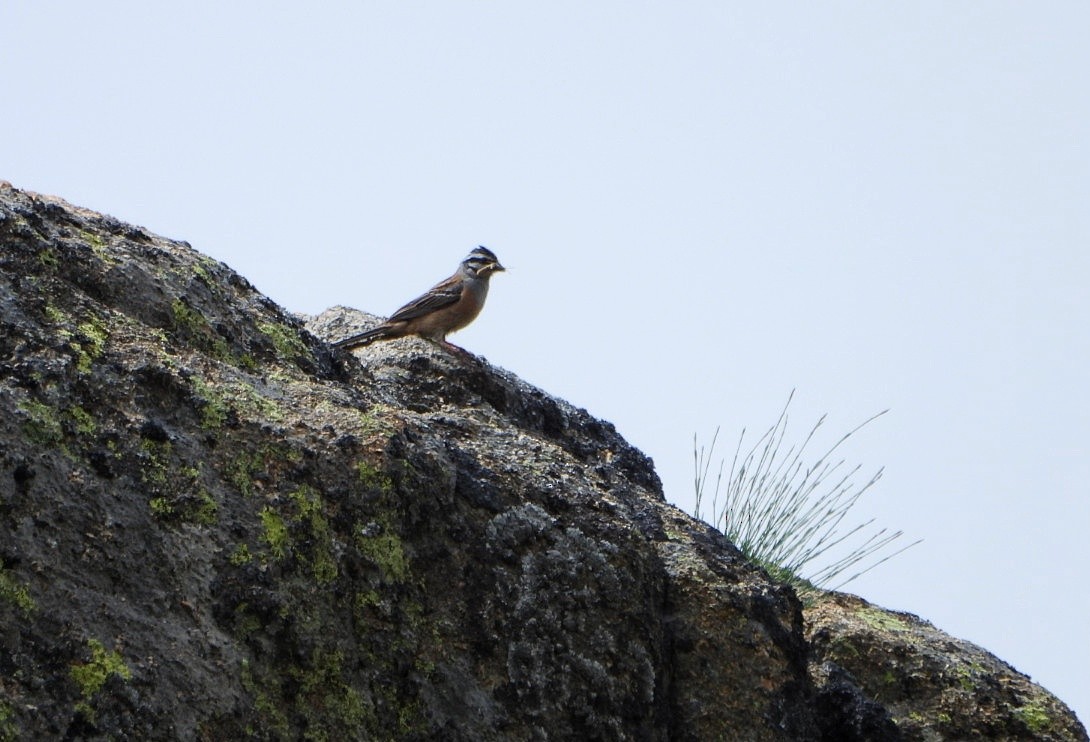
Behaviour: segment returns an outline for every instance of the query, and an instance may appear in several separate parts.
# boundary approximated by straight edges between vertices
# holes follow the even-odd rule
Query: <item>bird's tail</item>
[[[383,325],[374,328],[348,337],[332,343],[332,347],[339,349],[352,349],[356,347],[364,346],[378,340],[385,339],[388,335],[390,328]]]

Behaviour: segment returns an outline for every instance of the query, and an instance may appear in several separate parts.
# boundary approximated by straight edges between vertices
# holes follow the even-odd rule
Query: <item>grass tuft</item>
[[[808,466],[802,456],[825,420],[824,414],[799,444],[785,445],[789,406],[794,394],[793,390],[777,421],[743,455],[744,428],[724,480],[725,458],[720,461],[711,500],[712,525],[728,536],[748,558],[801,589],[838,589],[917,543],[918,540],[884,555],[904,533],[882,528],[873,533],[874,518],[852,526],[846,519],[850,510],[882,476],[881,468],[861,484],[856,478],[862,466],[845,469],[844,460],[832,460],[841,445],[862,428],[885,413],[878,413],[852,429]],[[709,482],[714,451],[719,432],[718,428],[706,450],[694,440],[695,516],[699,518]]]

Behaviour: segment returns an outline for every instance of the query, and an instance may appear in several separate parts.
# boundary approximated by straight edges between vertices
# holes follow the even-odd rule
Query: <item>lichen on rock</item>
[[[996,659],[906,617],[833,596],[805,610],[793,592],[751,564],[720,534],[666,503],[651,462],[607,424],[480,359],[455,357],[415,338],[373,345],[353,356],[332,351],[325,340],[370,322],[364,314],[339,307],[306,321],[281,309],[233,271],[188,246],[105,216],[2,184],[0,192],[0,662],[0,738],[531,740],[535,739],[766,740],[934,739],[936,735],[1085,740],[1085,730],[1060,702]]]

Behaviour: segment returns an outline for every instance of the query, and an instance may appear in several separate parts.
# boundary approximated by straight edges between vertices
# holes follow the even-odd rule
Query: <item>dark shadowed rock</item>
[[[456,357],[415,338],[377,344],[350,355],[332,352],[325,343],[373,320],[352,310],[334,309],[303,325],[222,264],[136,226],[3,185],[0,199],[0,738],[146,739],[745,740],[937,739],[933,734],[1085,740],[1085,732],[1062,704],[995,659],[937,632],[884,635],[859,629],[859,605],[832,597],[811,610],[808,635],[796,594],[747,563],[722,535],[665,503],[652,463],[606,423],[478,359]],[[906,653],[938,662],[945,645],[949,667],[969,667],[968,674],[943,676],[900,660]],[[879,687],[889,672],[897,679],[897,693]],[[866,606],[887,622],[904,619]]]

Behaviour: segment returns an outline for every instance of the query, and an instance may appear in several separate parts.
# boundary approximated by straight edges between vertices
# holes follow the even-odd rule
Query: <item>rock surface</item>
[[[188,247],[105,216],[1,184],[0,200],[0,739],[37,739],[854,740],[1003,738],[1086,740],[1085,730],[1060,702],[990,655],[905,615],[885,612],[849,596],[825,595],[805,613],[794,592],[749,564],[721,534],[665,503],[652,463],[605,423],[478,359],[455,357],[415,338],[375,345],[350,355],[333,352],[325,342],[373,320],[340,308],[302,324],[225,266]]]

